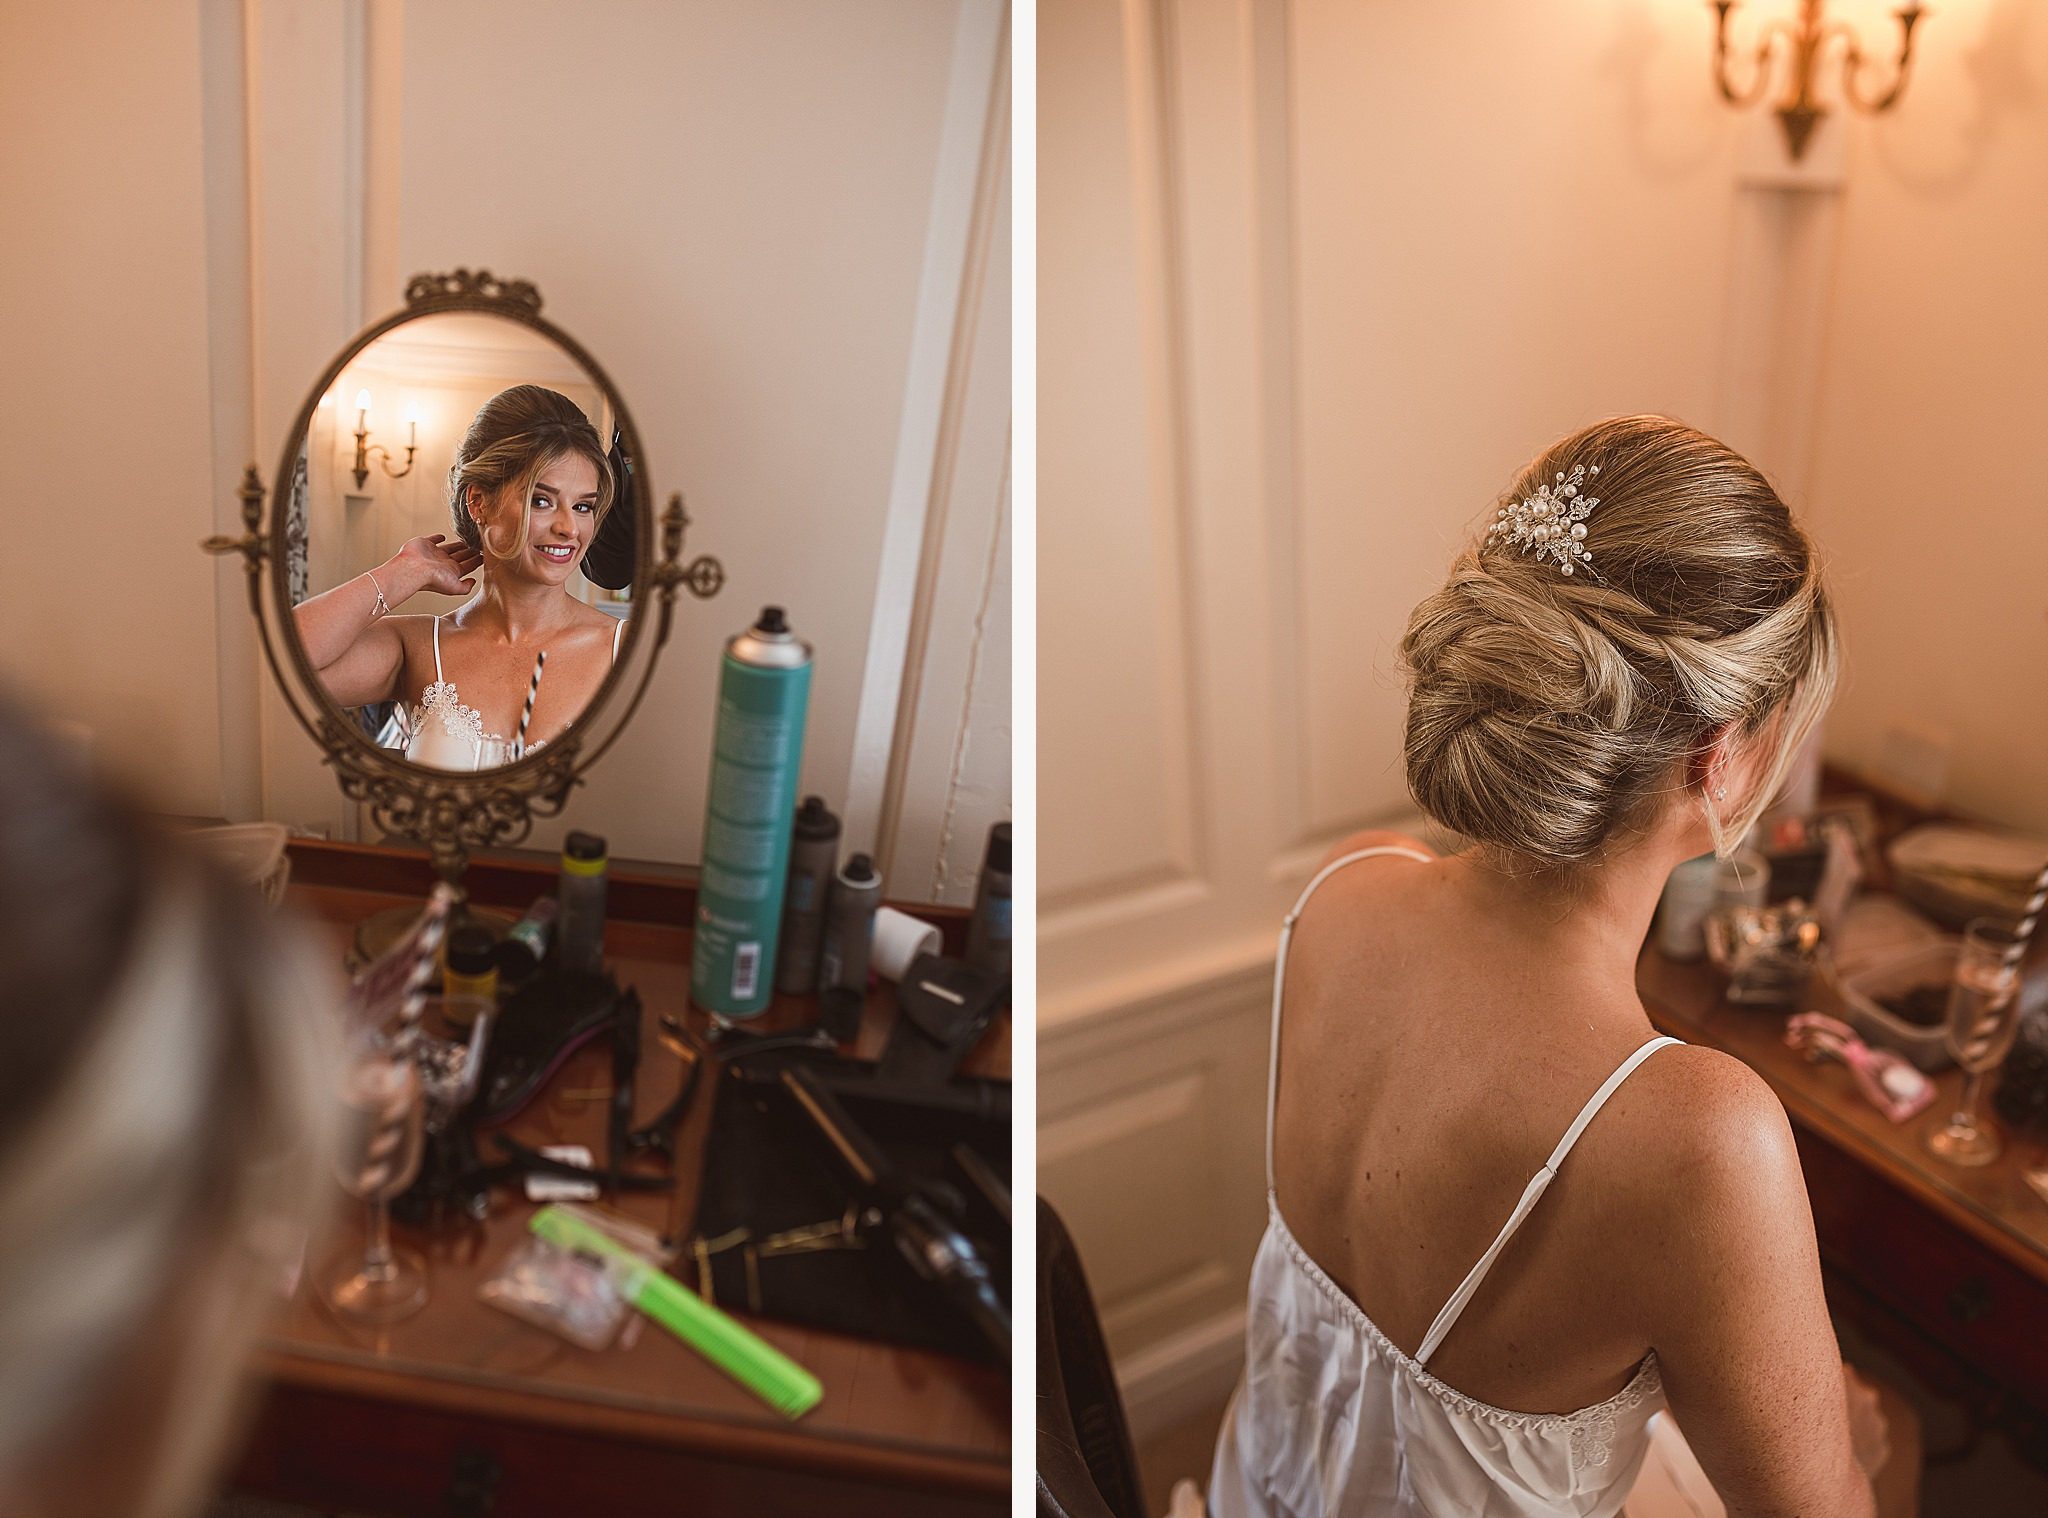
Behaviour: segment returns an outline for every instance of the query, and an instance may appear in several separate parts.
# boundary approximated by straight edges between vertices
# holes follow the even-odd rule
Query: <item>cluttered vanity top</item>
[[[2048,940],[2034,934],[2021,960],[2012,1046],[1985,1075],[1974,1111],[1998,1146],[1990,1160],[1965,1166],[1941,1158],[1928,1144],[1962,1103],[1965,1075],[1955,1064],[1945,1015],[1964,924],[1986,917],[2008,922],[2022,915],[2048,843],[1906,805],[1851,776],[1831,772],[1820,803],[1857,857],[1854,886],[1831,905],[1826,932],[1798,927],[1825,893],[1817,828],[1772,883],[1753,882],[1748,914],[1723,910],[1717,937],[1710,923],[1695,946],[1674,929],[1673,896],[1668,894],[1638,963],[1638,991],[1659,1030],[1735,1054],[1767,1078],[1801,1135],[1833,1146],[2025,1274],[2048,1285]],[[1860,1044],[1861,1075],[1836,1052],[1844,1032]]]
[[[501,1185],[481,1220],[454,1211],[396,1233],[429,1257],[432,1298],[417,1314],[383,1329],[352,1326],[303,1286],[271,1344],[272,1379],[427,1407],[449,1407],[730,1454],[736,1451],[843,1474],[886,1472],[976,1489],[1008,1478],[1009,1372],[957,1316],[891,1275],[901,1312],[881,1311],[873,1300],[836,1303],[828,1252],[879,1242],[841,1225],[843,1187],[813,1150],[781,1130],[724,1057],[708,1061],[673,1133],[674,1165],[631,1163],[646,1185],[586,1203],[683,1242],[673,1272],[818,1380],[818,1402],[792,1420],[652,1322],[634,1315],[605,1349],[581,1348],[491,1305],[487,1285],[525,1241],[540,1201]],[[709,1020],[690,1003],[689,886],[625,873],[616,880],[604,945],[610,974],[637,993],[643,1011],[627,1126],[645,1129],[671,1105],[708,1047]],[[385,851],[296,844],[292,903],[330,929],[338,952],[353,947],[360,923],[379,909],[419,903],[401,887],[423,864]],[[492,1130],[527,1151],[579,1145],[603,1164],[613,1117],[615,1053],[599,1038],[569,1054],[517,1114]],[[911,1125],[971,1166],[977,1157],[1007,1176],[1009,1018],[994,1016],[948,1088],[971,1093],[988,1110],[941,1112]],[[867,995],[856,1032],[825,1059],[864,1066],[887,1049],[898,1015],[886,984]],[[543,868],[478,862],[468,880],[473,899],[516,907],[548,883]],[[763,1037],[817,1021],[815,997],[780,997],[746,1032]],[[965,937],[961,912],[919,908],[952,943]],[[735,1113],[757,1124],[736,1140],[713,1131]],[[834,1182],[830,1207],[792,1182]]]

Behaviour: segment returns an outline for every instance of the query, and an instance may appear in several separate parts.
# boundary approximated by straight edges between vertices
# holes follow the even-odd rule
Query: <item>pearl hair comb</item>
[[[1588,531],[1584,521],[1601,502],[1582,492],[1590,469],[1582,463],[1568,474],[1557,472],[1554,484],[1545,482],[1530,498],[1499,507],[1487,535],[1488,542],[1499,541],[1557,562],[1563,575],[1570,576],[1581,567],[1598,582],[1607,583],[1591,566],[1592,554],[1584,544]],[[1599,465],[1590,466],[1591,475],[1598,475]]]

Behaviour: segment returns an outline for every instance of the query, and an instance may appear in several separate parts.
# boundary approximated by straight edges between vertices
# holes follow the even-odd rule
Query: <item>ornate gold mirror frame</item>
[[[561,814],[574,787],[620,736],[646,694],[658,655],[670,635],[677,588],[684,585],[700,598],[715,596],[726,578],[719,560],[701,554],[686,565],[680,561],[688,518],[678,491],[660,518],[660,558],[654,561],[650,474],[640,437],[619,391],[581,345],[540,315],[542,300],[533,284],[460,268],[451,274],[422,274],[408,282],[405,306],[359,333],[317,379],[288,432],[273,490],[271,519],[264,523],[264,489],[255,463],[249,464],[239,493],[244,534],[208,537],[201,546],[211,554],[244,556],[249,599],[264,653],[293,716],[321,749],[346,797],[369,804],[375,824],[388,834],[424,843],[441,878],[457,884],[471,849],[515,846],[527,836],[536,818]],[[330,387],[362,350],[391,329],[427,315],[457,312],[498,315],[538,332],[579,364],[611,401],[631,469],[636,535],[633,609],[617,662],[569,729],[543,747],[502,767],[473,773],[423,767],[379,746],[327,696],[292,626],[285,539],[292,478],[314,412]],[[608,730],[597,721],[629,678],[636,683]],[[651,610],[654,614],[653,643],[635,678],[630,673]],[[266,598],[262,571],[267,560],[271,570]]]

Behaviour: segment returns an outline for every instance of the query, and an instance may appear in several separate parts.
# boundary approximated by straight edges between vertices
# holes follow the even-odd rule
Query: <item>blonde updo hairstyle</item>
[[[1577,894],[1591,870],[1653,829],[1680,789],[1694,793],[1719,857],[1730,855],[1772,799],[1835,692],[1839,662],[1837,631],[1816,548],[1762,475],[1737,453],[1698,431],[1662,415],[1608,419],[1551,445],[1522,470],[1498,504],[1521,501],[1584,464],[1583,493],[1599,501],[1586,523],[1595,577],[1495,539],[1462,550],[1444,586],[1415,607],[1399,649],[1411,691],[1404,745],[1409,790],[1428,816],[1472,841],[1490,867]],[[1757,760],[1752,790],[1716,802],[1717,778],[1695,787],[1692,765],[1727,728],[1731,752]]]
[[[600,526],[614,499],[616,487],[600,437],[582,410],[565,395],[529,383],[507,389],[483,404],[462,438],[449,474],[449,503],[454,529],[464,543],[502,561],[517,558],[527,547],[530,503],[537,478],[549,465],[566,456],[579,453],[593,462],[598,478],[596,521]],[[503,498],[523,504],[512,516],[513,539],[503,549],[481,528],[472,511]]]

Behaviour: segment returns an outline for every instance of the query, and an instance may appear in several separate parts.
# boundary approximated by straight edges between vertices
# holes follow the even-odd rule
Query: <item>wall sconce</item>
[[[1755,46],[1755,78],[1747,90],[1738,91],[1730,80],[1728,22],[1738,0],[1709,0],[1717,14],[1715,49],[1715,81],[1724,99],[1740,108],[1752,105],[1763,96],[1770,82],[1775,44],[1782,38],[1789,48],[1791,72],[1776,112],[1782,124],[1791,158],[1798,161],[1827,109],[1816,100],[1815,87],[1823,55],[1837,39],[1842,43],[1843,95],[1856,108],[1872,113],[1884,112],[1897,103],[1906,85],[1913,52],[1915,29],[1926,9],[1915,0],[1909,0],[1895,11],[1900,31],[1894,78],[1888,90],[1873,99],[1864,95],[1859,85],[1866,60],[1861,42],[1849,24],[1824,19],[1825,0],[1800,0],[1799,20],[1779,19],[1766,25]]]
[[[356,447],[353,473],[359,491],[366,485],[369,473],[368,462],[370,454],[380,455],[379,465],[393,479],[402,478],[411,471],[416,450],[417,420],[409,419],[409,436],[404,467],[395,470],[391,468],[389,451],[382,445],[368,445],[367,415],[370,405],[370,395],[366,388],[357,393],[358,423],[355,431]]]

